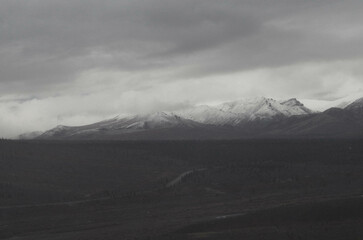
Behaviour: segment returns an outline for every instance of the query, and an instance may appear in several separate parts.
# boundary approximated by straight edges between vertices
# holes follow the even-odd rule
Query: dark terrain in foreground
[[[89,240],[102,239],[276,239],[363,239],[363,140],[316,140],[251,140],[229,141],[155,141],[151,142],[93,141],[0,141],[0,239],[44,240],[53,239]]]

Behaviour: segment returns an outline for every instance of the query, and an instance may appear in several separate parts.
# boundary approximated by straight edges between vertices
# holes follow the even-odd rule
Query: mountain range
[[[357,100],[342,108],[331,108],[323,112],[316,112],[309,109],[295,98],[284,101],[279,101],[269,98],[261,97],[223,103],[217,106],[210,106],[204,105],[173,112],[160,112],[123,117],[117,117],[88,125],[80,126],[66,126],[60,125],[43,133],[24,134],[27,138],[44,139],[111,139],[132,140],[213,139],[273,138],[328,138],[351,137],[363,137],[363,98]]]

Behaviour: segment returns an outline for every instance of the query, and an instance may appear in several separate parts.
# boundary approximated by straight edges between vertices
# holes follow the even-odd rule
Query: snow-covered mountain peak
[[[53,129],[54,132],[58,132],[62,131],[67,130],[70,128],[71,128],[71,127],[63,125],[58,125],[54,128]]]
[[[156,113],[146,114],[136,115],[136,117],[145,121],[169,121],[176,117],[175,116],[175,115],[169,113],[163,112],[154,112]]]
[[[299,115],[311,113],[309,109],[305,108],[303,104],[296,99],[292,99],[282,102],[277,101],[271,98],[258,97],[256,98],[248,98],[224,103],[215,107],[212,107],[204,105],[176,112],[175,114],[187,119],[190,119],[201,123],[217,125],[237,125],[242,122],[249,121],[256,119],[269,119],[282,116],[286,116]]]
[[[62,125],[59,125],[54,128],[45,132],[39,136],[45,137],[52,136],[56,136],[63,133],[64,132],[68,130],[73,127],[71,127]]]
[[[264,119],[269,119],[282,116],[286,116],[299,115],[311,113],[312,112],[296,99],[292,99],[282,102],[277,101],[271,98],[258,97],[258,98],[245,99],[232,102],[225,103],[221,105],[221,109],[225,111],[230,112],[237,114],[240,118],[245,120]]]
[[[45,138],[53,136],[63,138],[61,137],[85,136],[101,134],[102,135],[106,134],[110,135],[124,133],[145,131],[153,129],[188,128],[208,127],[213,126],[241,126],[245,123],[259,119],[277,119],[283,117],[288,117],[294,115],[300,115],[313,113],[296,99],[291,99],[283,102],[275,100],[271,98],[257,97],[259,98],[251,98],[228,102],[217,106],[209,106],[205,105],[197,106],[173,112],[158,112],[147,114],[142,114],[125,117],[118,116],[107,120],[88,125],[76,127],[59,126],[44,133],[41,137]]]
[[[300,106],[304,106],[302,103],[295,98],[291,98],[291,99],[284,101],[281,102],[282,105],[291,106],[289,107]]]
[[[220,109],[226,112],[229,112],[234,113],[240,116],[245,115],[249,115],[254,112],[258,110],[260,107],[267,99],[263,98],[250,98],[246,99],[243,99],[235,101],[229,102],[224,103],[220,105]]]

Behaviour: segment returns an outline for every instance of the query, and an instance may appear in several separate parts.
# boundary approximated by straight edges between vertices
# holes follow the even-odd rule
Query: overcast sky
[[[332,101],[363,93],[363,0],[357,0],[144,0],[0,0],[0,136],[11,137],[23,132],[49,129],[59,124],[78,125],[89,123],[113,116],[164,110],[175,110],[196,104],[214,103],[258,96],[263,96],[284,99],[295,97],[299,99],[308,99],[308,103]]]

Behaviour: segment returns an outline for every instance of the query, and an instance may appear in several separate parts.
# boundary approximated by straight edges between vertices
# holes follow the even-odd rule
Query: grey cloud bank
[[[0,2],[0,126],[1,136],[10,137],[25,131],[43,130],[58,124],[84,124],[110,116],[148,111],[177,109],[192,104],[230,100],[251,96],[262,95],[278,98],[294,97],[317,100],[332,100],[363,92],[362,70],[363,52],[362,1],[320,0],[316,1],[278,0],[271,1],[253,0],[234,1],[200,0],[196,1],[156,0],[115,1],[77,0],[68,1],[54,0],[5,0]]]

